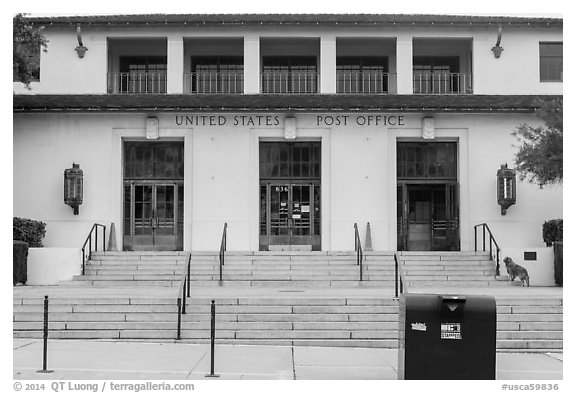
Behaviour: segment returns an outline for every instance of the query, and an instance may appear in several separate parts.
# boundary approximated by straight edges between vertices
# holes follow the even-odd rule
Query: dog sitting
[[[515,263],[512,258],[508,257],[504,257],[504,262],[506,266],[507,272],[511,281],[515,281],[514,280],[517,276],[522,283],[522,284],[529,287],[529,276],[527,270],[522,266]]]

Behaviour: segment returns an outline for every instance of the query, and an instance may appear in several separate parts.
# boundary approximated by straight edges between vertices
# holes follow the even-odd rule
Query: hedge
[[[554,245],[554,276],[556,285],[562,287],[563,285],[563,242],[555,242]]]
[[[27,280],[27,259],[29,246],[26,242],[17,240],[13,240],[13,285],[16,285],[18,283],[26,284]]]
[[[29,247],[43,247],[42,240],[44,238],[46,231],[46,225],[44,222],[28,219],[17,217],[13,217],[13,240],[17,240],[22,241],[28,243]]]
[[[551,247],[554,242],[563,241],[563,219],[555,219],[553,220],[549,220],[545,222],[542,226],[542,232],[543,240],[546,244],[547,247]]]

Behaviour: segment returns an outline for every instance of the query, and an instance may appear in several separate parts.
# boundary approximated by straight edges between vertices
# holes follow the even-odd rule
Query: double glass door
[[[260,243],[261,249],[303,249],[320,250],[320,186],[316,183],[291,183],[271,182],[261,184],[261,228]]]
[[[398,205],[397,209],[398,225],[397,231],[398,245],[398,250],[415,251],[459,251],[458,194],[457,184],[399,184],[397,195]]]
[[[130,250],[177,250],[182,249],[183,203],[183,185],[175,183],[164,184],[160,183],[150,183],[126,182],[124,187],[125,205],[125,224],[124,248]]]

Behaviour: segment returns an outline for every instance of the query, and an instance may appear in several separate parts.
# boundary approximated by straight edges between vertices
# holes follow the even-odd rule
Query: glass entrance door
[[[125,185],[124,193],[125,197],[124,250],[182,250],[183,216],[183,184],[142,184],[134,182]]]
[[[320,220],[321,150],[320,142],[260,142],[260,233],[259,250],[321,250]]]
[[[398,222],[398,250],[415,251],[459,251],[459,234],[457,184],[398,184],[398,206],[397,210]]]
[[[320,189],[319,184],[266,183],[261,185],[261,217],[265,218],[261,222],[260,249],[265,250],[279,249],[284,250],[302,250],[306,249],[315,250],[320,250]]]
[[[124,197],[123,250],[183,250],[184,168],[183,161],[184,155],[183,142],[161,142],[125,141],[124,146]]]

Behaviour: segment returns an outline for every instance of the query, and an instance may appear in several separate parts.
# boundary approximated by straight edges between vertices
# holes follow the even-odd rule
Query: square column
[[[183,37],[167,37],[167,94],[183,94],[183,90],[184,82],[183,84],[184,72],[184,52]]]
[[[412,37],[397,37],[396,44],[396,66],[397,88],[397,94],[413,94],[413,41]]]
[[[260,94],[260,36],[246,36],[244,39],[244,94]]]
[[[336,94],[336,89],[337,68],[336,65],[336,37],[332,36],[327,37],[321,37],[320,42],[320,94]]]

